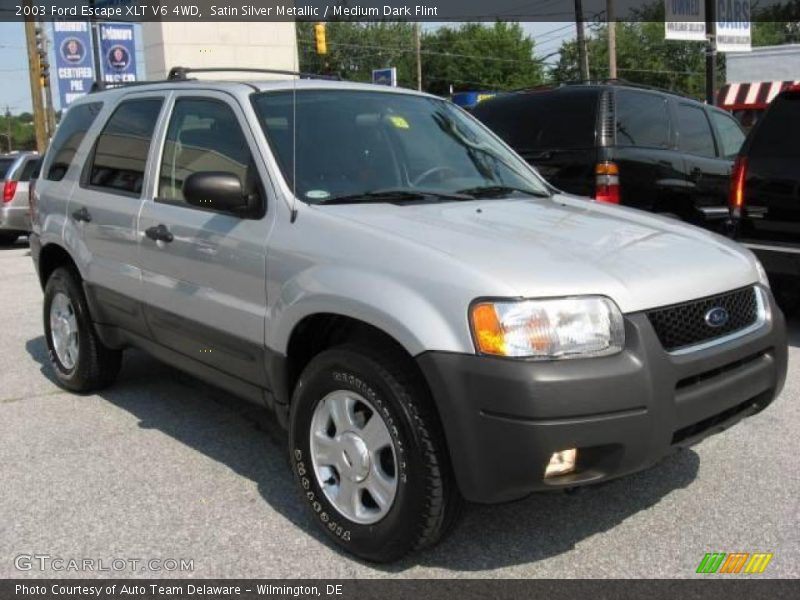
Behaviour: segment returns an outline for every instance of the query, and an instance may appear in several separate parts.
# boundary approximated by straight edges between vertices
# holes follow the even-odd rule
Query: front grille
[[[709,341],[743,329],[755,323],[758,317],[759,308],[755,288],[750,287],[718,295],[648,311],[647,315],[662,345],[667,351],[671,351]],[[712,308],[724,308],[728,314],[728,321],[723,325],[714,328],[706,323],[706,315]]]

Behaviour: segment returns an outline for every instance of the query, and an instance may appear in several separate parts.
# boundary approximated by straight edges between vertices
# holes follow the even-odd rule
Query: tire
[[[792,316],[800,310],[800,284],[796,281],[777,278],[779,279],[772,285],[774,295],[777,303],[787,317]]]
[[[456,521],[460,510],[461,498],[454,480],[440,423],[427,390],[409,358],[393,350],[347,345],[325,351],[315,357],[301,375],[292,398],[289,438],[292,469],[315,519],[326,533],[338,546],[359,557],[373,562],[391,562],[410,552],[435,544]],[[369,509],[361,515],[361,522],[337,507],[332,500],[331,481],[338,478],[340,491],[347,475],[323,466],[318,453],[312,453],[311,428],[326,421],[315,421],[315,415],[324,414],[325,403],[343,394],[366,400],[367,407],[357,400],[353,413],[361,408],[360,418],[364,418],[364,408],[373,408],[364,429],[326,430],[329,441],[342,439],[342,435],[366,432],[373,424],[372,419],[378,417],[391,441],[391,451],[386,446],[378,454],[368,451],[368,474],[364,482],[350,485],[366,485],[375,480],[379,462],[382,474],[394,475],[395,494],[387,509],[361,489],[360,503]],[[363,467],[360,457],[353,461],[353,470]],[[346,451],[338,454],[348,460]],[[322,482],[328,476],[325,490]]]
[[[73,270],[61,267],[55,270],[48,279],[44,294],[44,328],[49,358],[59,383],[66,389],[76,392],[92,392],[106,387],[115,381],[121,366],[121,351],[108,348],[102,344],[95,331],[80,280]],[[63,339],[64,321],[72,324],[66,326],[75,331],[74,352],[65,352],[62,345],[60,353],[57,348],[55,338]],[[51,315],[60,312],[62,318],[56,318],[54,324],[58,331],[54,339]],[[54,301],[58,306],[53,309]],[[74,339],[70,333],[69,339]]]
[[[15,232],[0,232],[0,246],[8,246],[12,245],[18,240],[19,234]]]

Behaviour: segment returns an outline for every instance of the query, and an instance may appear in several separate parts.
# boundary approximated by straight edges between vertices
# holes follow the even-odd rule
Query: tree
[[[465,23],[457,27],[443,27],[423,33],[421,43],[423,71],[423,88],[429,92],[447,96],[452,85],[454,90],[477,89],[509,89],[535,85],[543,81],[544,75],[541,63],[534,56],[534,42],[527,37],[519,23],[498,23],[492,25]],[[399,86],[416,88],[416,62],[413,25],[409,23],[377,22],[356,23],[350,22],[332,22],[327,24],[327,38],[328,54],[320,56],[315,51],[313,24],[297,22],[297,34],[301,71],[334,74],[346,80],[370,81],[372,69],[397,67]]]
[[[678,91],[702,98],[704,94],[705,70],[705,44],[696,42],[665,40],[664,25],[663,21],[627,22],[617,24],[617,61],[619,78],[633,82]],[[608,75],[608,56],[607,27],[603,24],[593,26],[587,43],[590,67],[590,79],[605,79]],[[574,40],[563,43],[559,60],[549,74],[553,82],[580,80],[577,56],[577,48]],[[721,82],[724,75],[724,66],[718,72]]]
[[[472,23],[465,23],[456,28],[442,27],[426,34],[423,39],[423,80],[426,90],[442,95],[447,95],[452,84],[454,91],[487,89],[498,90],[528,87],[543,83],[544,73],[541,61],[534,56],[534,41],[526,36],[519,23],[511,22],[497,22],[491,25]]]

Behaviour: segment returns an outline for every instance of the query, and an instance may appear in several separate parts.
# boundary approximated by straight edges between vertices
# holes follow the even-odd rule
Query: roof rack
[[[164,80],[140,81],[131,81],[127,82],[123,81],[117,82],[106,81],[100,82],[95,81],[92,85],[89,93],[94,93],[114,88],[131,87],[169,83],[173,82],[165,78]]]
[[[606,79],[598,79],[576,80],[561,81],[524,88],[511,90],[515,92],[529,92],[549,90],[555,89],[561,87],[581,85],[618,85],[672,94],[686,98],[696,100],[696,98],[682,92],[634,82],[625,79],[617,78],[608,78]]]
[[[306,79],[322,79],[339,81],[341,78],[335,75],[327,75],[287,70],[237,67],[203,67],[199,68],[179,67],[173,67],[170,71],[168,77],[168,81],[177,81],[186,80],[189,73],[206,73],[233,72],[271,74],[294,76]]]

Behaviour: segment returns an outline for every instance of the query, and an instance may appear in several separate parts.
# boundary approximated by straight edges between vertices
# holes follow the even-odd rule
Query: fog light
[[[545,478],[555,477],[569,473],[575,470],[577,454],[577,449],[573,448],[553,453],[545,471]]]

